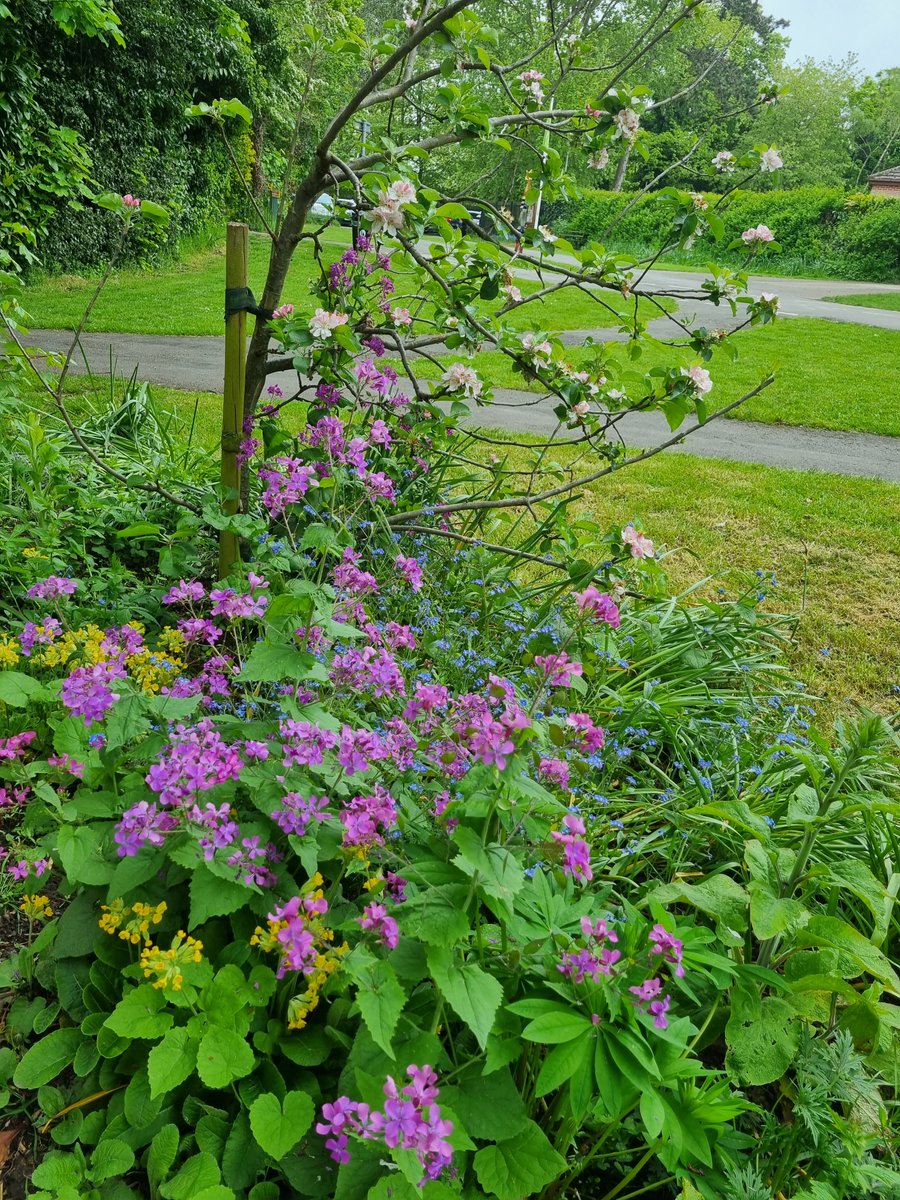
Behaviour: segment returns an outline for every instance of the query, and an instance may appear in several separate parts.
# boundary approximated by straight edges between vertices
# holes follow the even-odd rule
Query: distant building
[[[900,198],[900,165],[873,174],[868,177],[868,182],[872,193],[880,196]]]

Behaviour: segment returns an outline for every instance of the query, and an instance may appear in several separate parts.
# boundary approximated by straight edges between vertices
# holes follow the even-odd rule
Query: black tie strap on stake
[[[226,322],[231,315],[244,311],[268,321],[273,318],[273,311],[261,308],[257,303],[249,287],[225,288],[225,309],[224,318]]]

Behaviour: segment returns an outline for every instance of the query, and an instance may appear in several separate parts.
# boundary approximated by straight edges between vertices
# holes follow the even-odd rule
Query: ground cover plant
[[[0,393],[10,416],[30,374],[52,419],[17,412],[4,520],[16,530],[0,645],[0,772],[6,839],[3,887],[15,890],[20,920],[0,976],[6,1010],[2,1081],[19,1130],[33,1130],[35,1198],[270,1200],[285,1194],[330,1198],[564,1197],[841,1200],[900,1187],[892,1130],[896,1052],[896,728],[865,712],[826,735],[782,661],[792,621],[761,609],[758,593],[676,599],[652,531],[637,514],[601,521],[575,505],[586,489],[629,465],[613,434],[622,411],[659,408],[677,433],[688,413],[712,420],[711,333],[679,326],[685,347],[632,381],[627,346],[599,372],[565,370],[553,357],[552,331],[506,319],[536,306],[510,276],[510,255],[545,274],[544,293],[592,287],[630,298],[639,341],[642,266],[591,246],[578,252],[539,226],[511,250],[500,233],[477,238],[454,227],[459,202],[420,185],[414,168],[433,140],[562,136],[593,155],[624,139],[637,146],[647,94],[615,79],[576,107],[544,109],[544,71],[499,59],[491,33],[462,2],[386,26],[385,40],[366,48],[360,86],[289,187],[247,356],[242,435],[221,438],[222,487],[209,456],[191,456],[137,381],[85,417],[67,405],[65,357],[55,378],[26,351],[25,318],[11,289],[4,294],[7,368]],[[456,425],[492,394],[472,356],[487,337],[554,396],[562,438],[474,455]],[[353,187],[365,234],[335,262],[305,216],[324,183]],[[422,87],[452,115],[452,129],[399,142],[394,110]],[[748,296],[746,274],[712,272],[707,288],[751,324],[769,324],[776,304]],[[322,270],[315,300],[296,303],[281,294],[301,234]],[[718,232],[717,218],[688,193],[672,192],[671,240]],[[128,194],[99,198],[126,236],[164,210]],[[343,127],[383,108],[370,159],[341,155]],[[455,350],[435,398],[420,389],[409,353],[437,356]],[[558,61],[561,33],[552,16],[545,69],[566,81],[577,51]],[[759,146],[737,162],[749,174],[778,168],[778,150]],[[495,115],[459,69],[460,61],[496,88]],[[562,186],[562,159],[547,140],[543,186]],[[648,53],[697,7],[690,3],[638,50]],[[241,119],[240,105],[198,105],[198,117]],[[756,227],[743,240],[751,261],[772,239]],[[295,393],[265,383],[286,368],[298,374]],[[439,230],[427,256],[418,249],[426,225]]]

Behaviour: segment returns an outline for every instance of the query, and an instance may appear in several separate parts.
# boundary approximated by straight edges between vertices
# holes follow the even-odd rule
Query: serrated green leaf
[[[247,1040],[232,1029],[212,1025],[200,1042],[197,1057],[197,1071],[202,1081],[208,1086],[214,1088],[224,1088],[234,1081],[247,1075],[254,1069],[255,1059],[253,1051]]]
[[[451,1008],[473,1033],[482,1049],[486,1047],[497,1010],[503,998],[503,992],[499,981],[476,964],[457,960],[453,949],[441,946],[432,946],[428,954],[428,964],[430,972]]]
[[[198,1044],[188,1033],[184,1027],[177,1027],[169,1030],[158,1044],[152,1048],[148,1056],[147,1065],[150,1097],[159,1097],[173,1090],[186,1080],[195,1071]]]
[[[474,1169],[479,1182],[485,1191],[501,1200],[517,1200],[534,1195],[558,1177],[565,1168],[565,1160],[554,1149],[538,1125],[530,1120],[525,1129],[513,1138],[479,1150],[474,1157]]]

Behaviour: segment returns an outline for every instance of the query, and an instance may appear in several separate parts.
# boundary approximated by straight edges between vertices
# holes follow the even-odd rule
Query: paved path
[[[882,479],[900,483],[900,439],[864,434],[837,432],[732,420],[718,420],[690,435],[684,445],[667,452],[686,452],[708,457],[780,467]],[[141,378],[160,385],[189,390],[222,392],[222,340],[211,337],[98,334],[83,334],[82,347],[93,372],[108,372],[111,346],[116,373],[127,377],[137,368]],[[552,411],[554,402],[530,393],[497,389],[493,406],[479,411],[472,424],[541,435],[553,432],[557,423]],[[629,446],[649,449],[672,436],[661,413],[628,415],[618,427]],[[31,340],[49,351],[68,351],[72,335],[62,331],[32,331]],[[270,377],[288,391],[296,385],[296,374],[288,372]],[[76,359],[72,370],[83,369],[83,360]]]

